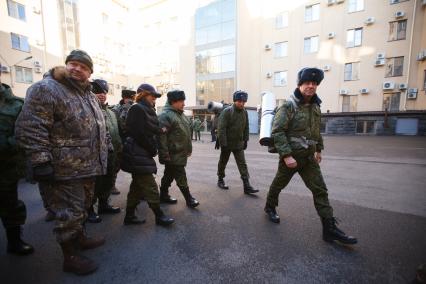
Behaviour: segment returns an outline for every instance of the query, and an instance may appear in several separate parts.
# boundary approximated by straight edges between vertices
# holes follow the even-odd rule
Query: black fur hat
[[[172,90],[167,93],[167,97],[170,104],[171,103],[175,101],[185,100],[186,99],[184,91],[180,90]]]
[[[233,93],[233,99],[234,103],[236,101],[240,101],[247,102],[248,96],[247,92],[239,90],[238,90]]]
[[[302,69],[298,72],[297,81],[297,86],[301,86],[304,82],[307,82],[309,81],[316,82],[318,86],[324,78],[324,73],[321,69],[315,68],[311,68],[307,67]]]
[[[107,81],[100,79],[95,79],[92,83],[91,81],[92,87],[92,91],[94,94],[105,93],[105,94],[108,93],[109,89],[109,87]]]
[[[136,93],[136,91],[124,89],[123,91],[122,89],[121,96],[123,98],[132,98],[130,99],[134,98],[134,97]]]

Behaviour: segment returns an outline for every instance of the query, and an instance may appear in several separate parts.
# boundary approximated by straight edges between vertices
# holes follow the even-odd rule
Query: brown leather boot
[[[105,238],[103,237],[88,237],[85,233],[81,233],[78,237],[77,239],[79,248],[82,250],[94,249],[105,244]]]
[[[71,240],[66,242],[60,243],[64,257],[63,267],[63,271],[73,273],[79,275],[86,275],[94,272],[98,267],[96,263],[88,258],[83,256],[77,255],[75,245],[76,240]]]

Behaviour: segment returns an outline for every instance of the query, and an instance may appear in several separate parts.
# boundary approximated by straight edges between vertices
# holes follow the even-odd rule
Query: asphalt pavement
[[[0,234],[0,283],[241,283],[407,283],[414,278],[416,266],[426,261],[426,137],[326,136],[321,168],[329,190],[329,197],[336,216],[341,220],[340,227],[346,232],[357,237],[359,241],[357,245],[350,247],[326,243],[321,239],[321,224],[314,208],[311,194],[297,175],[281,194],[278,210],[282,222],[276,225],[268,221],[263,211],[268,188],[275,174],[278,160],[276,154],[271,154],[257,143],[257,137],[252,135],[246,154],[252,185],[261,191],[257,196],[244,195],[236,164],[232,156],[228,165],[225,179],[231,190],[224,191],[216,187],[216,174],[219,152],[215,150],[209,136],[205,135],[202,141],[193,141],[193,154],[186,167],[191,191],[201,204],[196,210],[185,207],[184,199],[174,183],[170,192],[178,201],[177,205],[162,205],[163,210],[177,220],[170,228],[156,227],[153,215],[145,202],[139,205],[137,214],[147,219],[146,224],[139,226],[122,226],[124,212],[117,215],[103,215],[103,223],[87,225],[90,235],[104,235],[108,241],[105,245],[85,254],[100,263],[98,271],[92,275],[81,277],[62,272],[62,255],[52,232],[53,224],[44,222],[44,211],[37,186],[22,182],[19,188],[20,197],[27,204],[28,216],[23,238],[35,247],[35,254],[23,257],[8,255],[5,251],[6,240],[4,234]],[[124,208],[131,175],[120,172],[117,185],[122,194],[111,197],[111,202]],[[160,166],[157,181],[161,178],[164,167]]]

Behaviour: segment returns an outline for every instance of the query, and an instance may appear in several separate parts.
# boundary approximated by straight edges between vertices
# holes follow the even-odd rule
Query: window
[[[347,47],[349,48],[354,47],[361,46],[362,42],[362,33],[363,29],[361,28],[357,28],[355,29],[351,29],[347,31]]]
[[[15,74],[16,82],[23,83],[32,83],[33,81],[33,76],[32,69],[23,67],[15,66]]]
[[[12,48],[26,52],[30,52],[30,47],[28,42],[28,38],[24,36],[12,33],[11,34]]]
[[[313,53],[318,51],[318,36],[314,36],[312,37],[308,37],[304,39],[304,53]]]
[[[353,112],[357,111],[357,102],[358,96],[356,95],[346,95],[348,96],[343,96],[342,105],[342,112]]]
[[[102,16],[102,21],[104,25],[107,25],[109,21],[109,16],[107,14],[103,13]]]
[[[403,74],[403,69],[404,57],[394,57],[392,58],[387,58],[386,60],[385,77],[391,77],[402,76]]]
[[[423,89],[426,90],[426,70],[424,70],[424,76]]]
[[[320,4],[313,4],[315,5],[307,6],[305,8],[305,22],[310,22],[319,20],[320,6]]]
[[[275,43],[275,49],[274,47],[275,53],[275,57],[278,58],[287,56],[287,42],[277,42],[279,43]]]
[[[359,76],[360,62],[356,62],[352,63],[349,63],[345,64],[344,75],[344,80],[346,81],[350,81],[359,80]]]
[[[288,12],[283,12],[276,16],[275,21],[275,25],[276,29],[280,29],[288,26]]]
[[[401,40],[406,39],[406,34],[407,20],[402,20],[398,21],[394,21],[389,23],[389,41]]]
[[[399,111],[400,101],[400,94],[399,92],[397,93],[385,93],[383,99],[383,111]]]
[[[356,133],[359,134],[374,134],[375,132],[375,121],[371,121],[361,120],[360,121],[356,121]]]
[[[349,0],[348,9],[348,11],[349,13],[356,12],[364,10],[364,0]]]
[[[8,12],[9,16],[10,16],[23,21],[26,21],[25,6],[16,2],[11,0],[7,0]]]
[[[274,72],[274,86],[286,86],[287,84],[287,71],[277,71],[279,72]]]

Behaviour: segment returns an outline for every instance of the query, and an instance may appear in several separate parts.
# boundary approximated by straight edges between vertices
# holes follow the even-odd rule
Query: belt
[[[300,137],[290,137],[290,141],[295,142],[296,142],[300,143],[303,148],[308,149],[310,145],[314,145],[318,144],[318,142],[314,140],[307,139],[306,137],[302,136]]]

